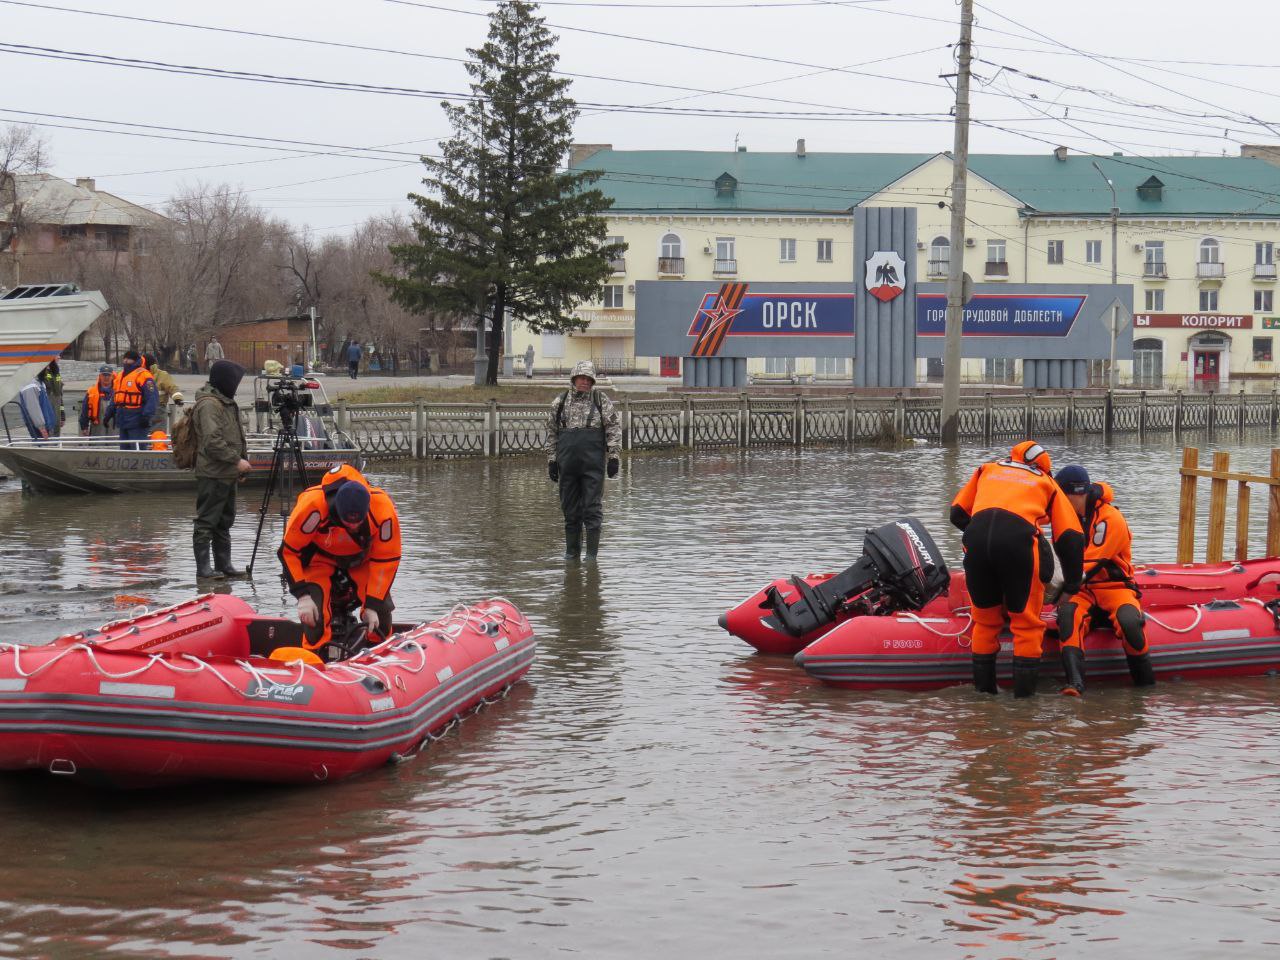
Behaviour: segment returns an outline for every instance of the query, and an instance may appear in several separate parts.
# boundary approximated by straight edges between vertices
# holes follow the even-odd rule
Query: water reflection
[[[74,956],[108,951],[127,956],[420,956],[424,950],[461,956],[848,956],[1065,956],[1115,942],[1169,958],[1219,956],[1229,938],[1241,956],[1270,955],[1280,927],[1280,836],[1279,681],[1162,686],[1148,693],[1101,686],[1080,702],[1044,695],[1031,707],[955,689],[928,694],[856,694],[818,686],[784,659],[759,658],[715,627],[716,614],[776,575],[845,567],[858,553],[862,530],[900,512],[920,516],[954,564],[960,543],[943,519],[948,498],[989,451],[895,450],[762,450],[635,455],[609,490],[600,564],[564,566],[555,493],[536,460],[441,462],[375,468],[405,518],[406,555],[395,593],[400,616],[436,616],[457,600],[499,594],[522,606],[542,641],[531,679],[409,763],[343,784],[293,790],[211,787],[160,794],[99,795],[44,778],[0,778],[0,843],[16,865],[0,881],[0,955]],[[171,603],[193,590],[189,497],[27,499],[0,485],[0,640],[39,639],[117,616],[135,602]],[[1176,534],[1176,450],[1130,443],[1053,449],[1115,483],[1144,560],[1172,560]],[[258,583],[227,586],[268,612],[290,610],[268,552]],[[247,561],[255,516],[246,500],[235,532],[237,565]],[[1243,470],[1266,467],[1267,445],[1244,446],[1232,457]]]

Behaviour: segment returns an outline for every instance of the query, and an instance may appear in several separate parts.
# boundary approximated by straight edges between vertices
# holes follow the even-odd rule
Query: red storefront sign
[[[1200,313],[1180,314],[1156,313],[1135,313],[1134,318],[1134,328],[1185,328],[1208,329],[1251,329],[1253,325],[1253,315],[1235,315]]]

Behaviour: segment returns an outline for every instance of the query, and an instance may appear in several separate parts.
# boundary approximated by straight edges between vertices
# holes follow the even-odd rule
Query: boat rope
[[[938,618],[925,618],[915,612],[904,612],[898,615],[915,623],[930,632],[941,637],[959,637],[970,629],[973,623],[972,613],[966,612],[962,613],[967,623],[958,630],[953,632],[937,629],[930,625],[929,620]]]
[[[434,732],[427,732],[414,748],[402,754],[394,752],[388,759],[389,764],[400,764],[413,760],[429,746],[443,739],[462,724],[464,720],[479,713],[486,707],[497,703],[506,698],[513,686],[513,683],[507,683],[494,695],[482,698],[473,706],[467,710],[453,716],[446,725]]]
[[[1144,617],[1171,632],[1179,634],[1191,633],[1200,623],[1203,617],[1203,607],[1193,605],[1188,608],[1195,611],[1195,617],[1191,624],[1184,628],[1180,628],[1174,627],[1160,620],[1149,610],[1144,611]]]

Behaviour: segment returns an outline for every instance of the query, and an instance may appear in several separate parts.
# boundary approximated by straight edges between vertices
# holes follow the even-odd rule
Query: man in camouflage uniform
[[[617,410],[609,398],[595,388],[595,370],[590,360],[575,364],[571,376],[572,389],[564,392],[552,403],[548,421],[548,476],[557,483],[565,521],[566,559],[579,559],[585,526],[587,561],[595,560],[598,551],[603,516],[602,501],[605,476],[615,478],[620,467],[621,426]]]

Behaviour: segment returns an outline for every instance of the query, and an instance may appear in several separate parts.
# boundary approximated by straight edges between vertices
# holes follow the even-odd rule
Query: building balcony
[[[737,271],[737,263],[736,259],[716,259],[713,264],[713,274],[722,275],[736,275]]]
[[[660,257],[658,260],[658,275],[661,277],[682,277],[685,273],[685,259],[682,257]]]
[[[1254,265],[1254,271],[1253,276],[1255,280],[1274,281],[1277,279],[1277,265],[1274,263],[1259,263]]]
[[[1168,278],[1167,265],[1163,262],[1144,262],[1143,279],[1152,281],[1159,280],[1165,280]]]
[[[625,258],[616,258],[610,260],[610,264],[611,272],[615,275],[624,275],[626,272],[626,262]]]
[[[928,271],[927,276],[932,277],[941,278],[949,276],[950,266],[950,260],[936,260],[932,259],[928,261]]]
[[[994,278],[1007,279],[1009,275],[1009,266],[1007,261],[986,261],[984,268],[984,276],[988,278]]]
[[[1225,264],[1221,262],[1198,262],[1196,266],[1196,275],[1198,280],[1205,281],[1222,281],[1225,276]]]

